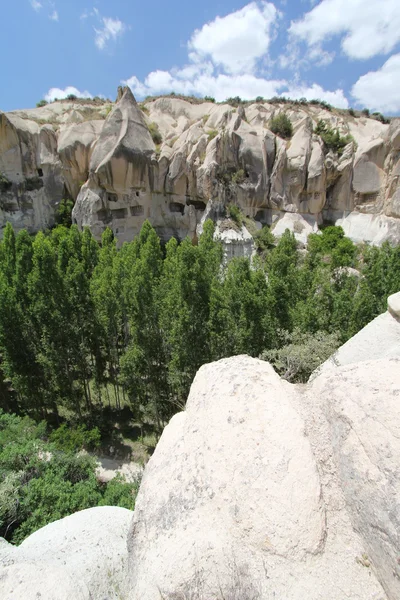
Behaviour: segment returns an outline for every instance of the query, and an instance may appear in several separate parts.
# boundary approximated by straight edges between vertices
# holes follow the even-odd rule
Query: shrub
[[[243,169],[238,169],[232,176],[232,181],[234,184],[238,184],[243,183],[243,182],[245,179],[245,173]]]
[[[255,101],[259,103],[264,102],[264,98],[261,96],[257,96],[255,100]]]
[[[262,229],[257,231],[257,233],[253,236],[255,243],[257,249],[259,253],[263,253],[275,246],[275,238],[271,231],[269,227],[265,225]]]
[[[36,107],[38,108],[46,106],[49,103],[45,100],[44,99],[40,100],[40,101],[36,103]]]
[[[100,432],[98,428],[88,430],[85,425],[81,425],[75,428],[72,428],[68,425],[62,424],[59,428],[51,433],[48,440],[53,444],[56,449],[66,452],[78,452],[82,450],[93,450],[99,447],[100,443]]]
[[[240,227],[242,226],[242,215],[240,209],[237,205],[231,204],[227,206],[228,210],[228,214],[231,219]]]
[[[229,97],[225,102],[230,105],[236,107],[243,103],[243,100],[238,96],[234,97]]]
[[[280,348],[265,351],[261,354],[260,358],[271,363],[279,375],[288,381],[295,383],[306,383],[312,373],[336,351],[340,344],[340,338],[338,333],[333,333],[329,334],[322,331],[314,333],[302,333],[299,329],[295,329],[292,333],[284,332],[279,332],[284,341],[284,345]]]
[[[349,108],[348,111],[349,115],[353,116],[353,117],[355,116],[355,112],[353,108]]]
[[[368,108],[365,108],[361,111],[364,116],[368,117],[370,116],[370,112]]]
[[[0,172],[0,192],[3,192],[7,191],[11,188],[12,184],[6,176]]]
[[[159,130],[158,124],[154,122],[150,122],[148,126],[151,136],[155,145],[158,145],[162,143],[162,136]]]
[[[317,124],[316,128],[314,129],[314,133],[320,136],[324,143],[327,148],[336,152],[340,155],[343,151],[346,145],[355,140],[353,138],[351,135],[341,136],[338,129],[334,129],[329,126],[325,121],[320,119]]]
[[[208,142],[209,142],[213,139],[218,135],[218,131],[215,129],[213,129],[209,131],[208,136]]]
[[[269,128],[272,132],[280,137],[287,139],[291,138],[293,134],[293,127],[291,122],[286,113],[281,113],[272,118],[269,123]]]
[[[210,96],[205,96],[204,99],[204,101],[208,102],[215,103],[215,98]]]
[[[65,199],[60,202],[55,214],[55,220],[57,225],[62,225],[69,228],[72,224],[72,212],[74,203],[71,199]]]
[[[67,95],[66,99],[72,101],[77,100],[77,96],[73,94],[68,94],[70,95]]]

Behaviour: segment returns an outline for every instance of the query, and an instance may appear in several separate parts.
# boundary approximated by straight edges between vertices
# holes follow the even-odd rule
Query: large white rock
[[[296,387],[280,380],[269,364],[244,356],[239,356],[203,366],[197,374],[191,389],[186,411],[175,416],[165,430],[153,456],[147,466],[137,501],[129,538],[131,600],[155,600],[159,598],[241,598],[288,600],[382,600],[396,596],[386,596],[369,566],[371,546],[357,534],[345,502],[352,499],[343,494],[341,472],[332,456],[331,425],[323,410],[329,397],[325,390],[321,406],[315,400],[313,388]],[[396,383],[392,377],[382,393]],[[378,576],[384,578],[377,560]],[[375,553],[383,558],[384,552],[379,549]]]
[[[50,524],[31,535],[18,547],[12,546],[3,541],[0,545],[0,600],[120,600],[126,597],[127,588],[126,573],[127,561],[126,542],[127,534],[133,511],[116,507],[98,507],[81,511],[63,519]]]
[[[312,378],[333,368],[360,362],[384,358],[396,357],[400,357],[400,292],[389,297],[388,302],[388,311],[380,315],[371,322],[343,345],[313,374]]]

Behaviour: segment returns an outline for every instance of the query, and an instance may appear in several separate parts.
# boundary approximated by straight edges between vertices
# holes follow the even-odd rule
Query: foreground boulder
[[[126,597],[126,538],[132,512],[124,508],[112,507],[97,507],[81,511],[63,519],[50,524],[29,536],[18,548],[0,539],[0,600],[118,600]]]
[[[155,600],[159,598],[217,598],[303,600],[361,600],[396,599],[400,597],[399,539],[400,529],[398,503],[400,489],[400,359],[394,358],[350,365],[323,374],[308,386],[295,386],[281,380],[269,364],[246,356],[239,356],[203,366],[194,380],[185,412],[174,417],[166,429],[146,470],[137,501],[129,537],[131,600]]]

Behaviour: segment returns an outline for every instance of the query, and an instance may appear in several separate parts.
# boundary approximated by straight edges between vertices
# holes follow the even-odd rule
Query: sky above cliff
[[[83,96],[100,95],[114,99],[118,85],[128,83],[138,100],[149,95],[171,92],[214,96],[219,102],[232,95],[246,99],[284,95],[293,98],[322,99],[338,107],[368,108],[387,114],[400,114],[400,13],[398,0],[283,0],[247,3],[234,0],[204,0],[196,2],[178,0],[143,2],[127,0],[91,0],[5,0],[2,9],[0,45],[2,72],[0,91],[0,110],[32,107],[41,99],[63,98],[69,93]]]

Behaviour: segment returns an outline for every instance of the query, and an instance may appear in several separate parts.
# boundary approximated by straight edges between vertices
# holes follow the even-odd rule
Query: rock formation
[[[386,240],[397,243],[400,239],[400,119],[392,119],[390,126],[363,115],[355,117],[346,111],[328,110],[318,105],[257,102],[236,108],[227,104],[195,103],[177,98],[163,97],[138,105],[129,89],[125,87],[115,105],[90,101],[55,102],[42,108],[0,114],[0,225],[10,220],[17,228],[26,227],[32,232],[53,224],[55,209],[62,198],[67,196],[75,200],[74,219],[81,226],[88,225],[98,238],[106,226],[111,227],[121,243],[134,237],[147,217],[163,238],[197,236],[210,202],[224,207],[227,203],[237,203],[244,214],[258,223],[272,225],[279,234],[287,225],[301,241],[323,221],[340,224],[353,240],[380,244]],[[313,132],[320,118],[343,135],[354,136],[341,155],[327,148],[320,137]],[[268,129],[271,118],[284,111],[291,120],[295,132],[290,140],[283,140]],[[238,253],[249,254],[246,231],[229,234],[230,241],[245,239],[244,243],[231,246]],[[153,141],[149,127],[161,137],[158,146]]]
[[[126,537],[133,512],[126,509],[115,507],[99,507],[84,510],[44,527],[25,539],[19,547],[12,546],[0,538],[0,600],[105,600],[119,600],[126,598],[127,590],[126,573],[127,569]]]

